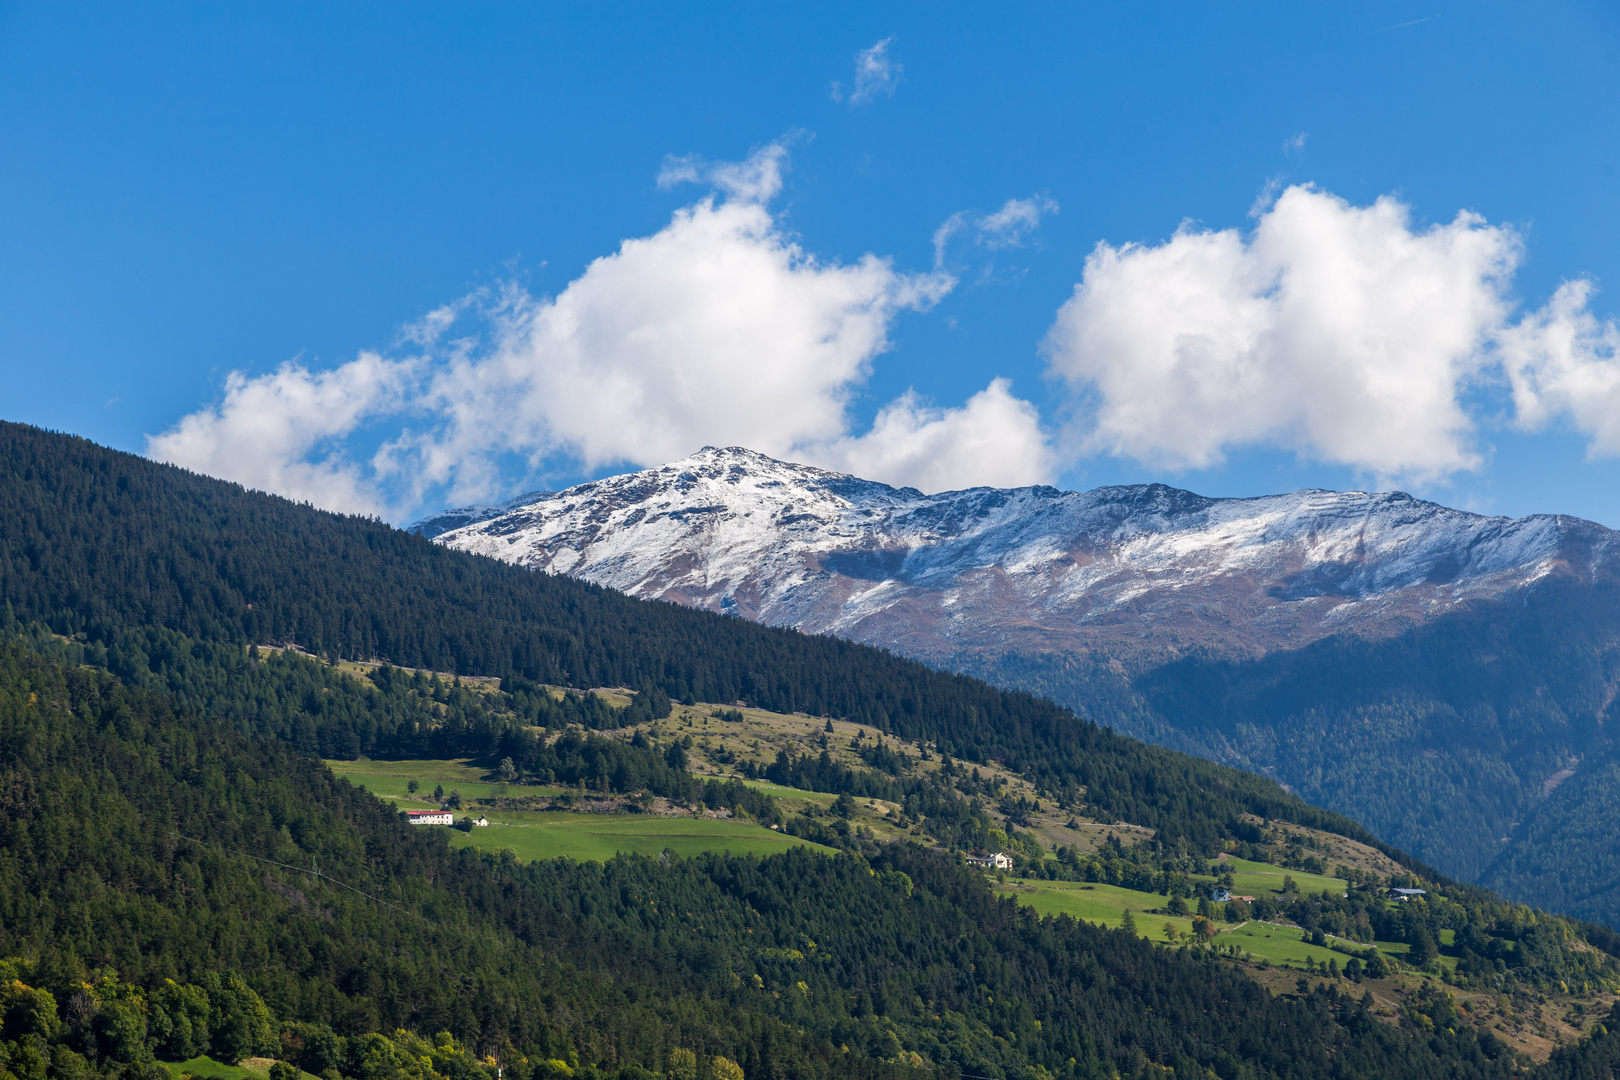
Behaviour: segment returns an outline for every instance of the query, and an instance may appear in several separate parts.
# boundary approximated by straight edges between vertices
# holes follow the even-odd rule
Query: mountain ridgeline
[[[365,518],[334,515],[24,425],[0,424],[0,599],[16,617],[109,647],[130,630],[158,627],[201,642],[294,643],[316,654],[572,686],[652,686],[679,700],[743,701],[777,711],[848,717],[907,739],[934,741],[944,753],[971,762],[997,761],[1025,775],[1058,801],[1206,846],[1231,833],[1242,814],[1282,818],[1380,846],[1379,841],[1351,819],[1315,807],[1259,776],[1125,738],[1032,694],[1009,692],[865,646],[628,597],[564,577],[543,575],[446,548]]]

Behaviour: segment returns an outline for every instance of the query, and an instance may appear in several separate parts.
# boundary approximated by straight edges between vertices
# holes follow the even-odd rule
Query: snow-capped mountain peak
[[[1248,499],[1212,499],[1160,484],[1106,487],[1087,492],[1063,492],[1050,487],[980,488],[931,495],[771,458],[740,447],[708,448],[668,465],[485,507],[449,511],[414,526],[442,543],[541,570],[574,575],[642,597],[657,597],[814,632],[828,632],[937,660],[965,650],[1065,651],[1097,644],[1175,651],[1199,643],[1251,651],[1298,644],[1352,625],[1368,633],[1390,630],[1472,599],[1498,596],[1551,575],[1613,576],[1613,532],[1580,519],[1545,515],[1516,519],[1484,517],[1396,493],[1306,491]]]

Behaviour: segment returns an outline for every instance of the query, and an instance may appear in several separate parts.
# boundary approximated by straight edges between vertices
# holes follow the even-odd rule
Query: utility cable
[[[371,895],[309,867],[299,867],[260,857],[241,851],[235,851],[215,842],[204,841],[176,833],[179,838],[204,846],[218,846],[228,853],[244,856],[253,860],[294,871],[298,873],[319,877],[339,887],[356,893],[367,899],[406,914],[418,914]]]

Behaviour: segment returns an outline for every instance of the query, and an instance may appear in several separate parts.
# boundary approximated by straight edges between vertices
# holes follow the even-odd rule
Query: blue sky
[[[921,5],[390,5],[0,6],[0,414],[332,505],[404,520],[440,505],[565,484],[726,441],[923,487],[1048,480],[1070,488],[1157,479],[1216,495],[1392,485],[1489,513],[1569,512],[1620,527],[1620,379],[1614,322],[1620,288],[1620,19],[1610,5],[1388,4],[1353,5],[1030,5],[1019,10]]]

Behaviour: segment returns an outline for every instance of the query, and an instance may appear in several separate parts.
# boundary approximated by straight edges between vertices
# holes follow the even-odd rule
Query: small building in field
[[[1216,885],[1211,888],[1210,895],[1210,899],[1215,902],[1224,902],[1229,901],[1232,897],[1229,889],[1223,886]]]
[[[454,816],[452,812],[447,810],[431,810],[427,811],[407,811],[408,823],[415,825],[443,825],[448,826],[453,824]]]
[[[975,852],[967,856],[966,861],[969,866],[982,869],[999,870],[1008,870],[1012,868],[1012,858],[1001,852]]]
[[[1419,898],[1426,895],[1426,890],[1415,888],[1390,888],[1386,894],[1388,899],[1401,902]]]
[[[489,823],[486,817],[480,816],[481,817],[472,820],[472,824],[477,827],[487,827]]]

